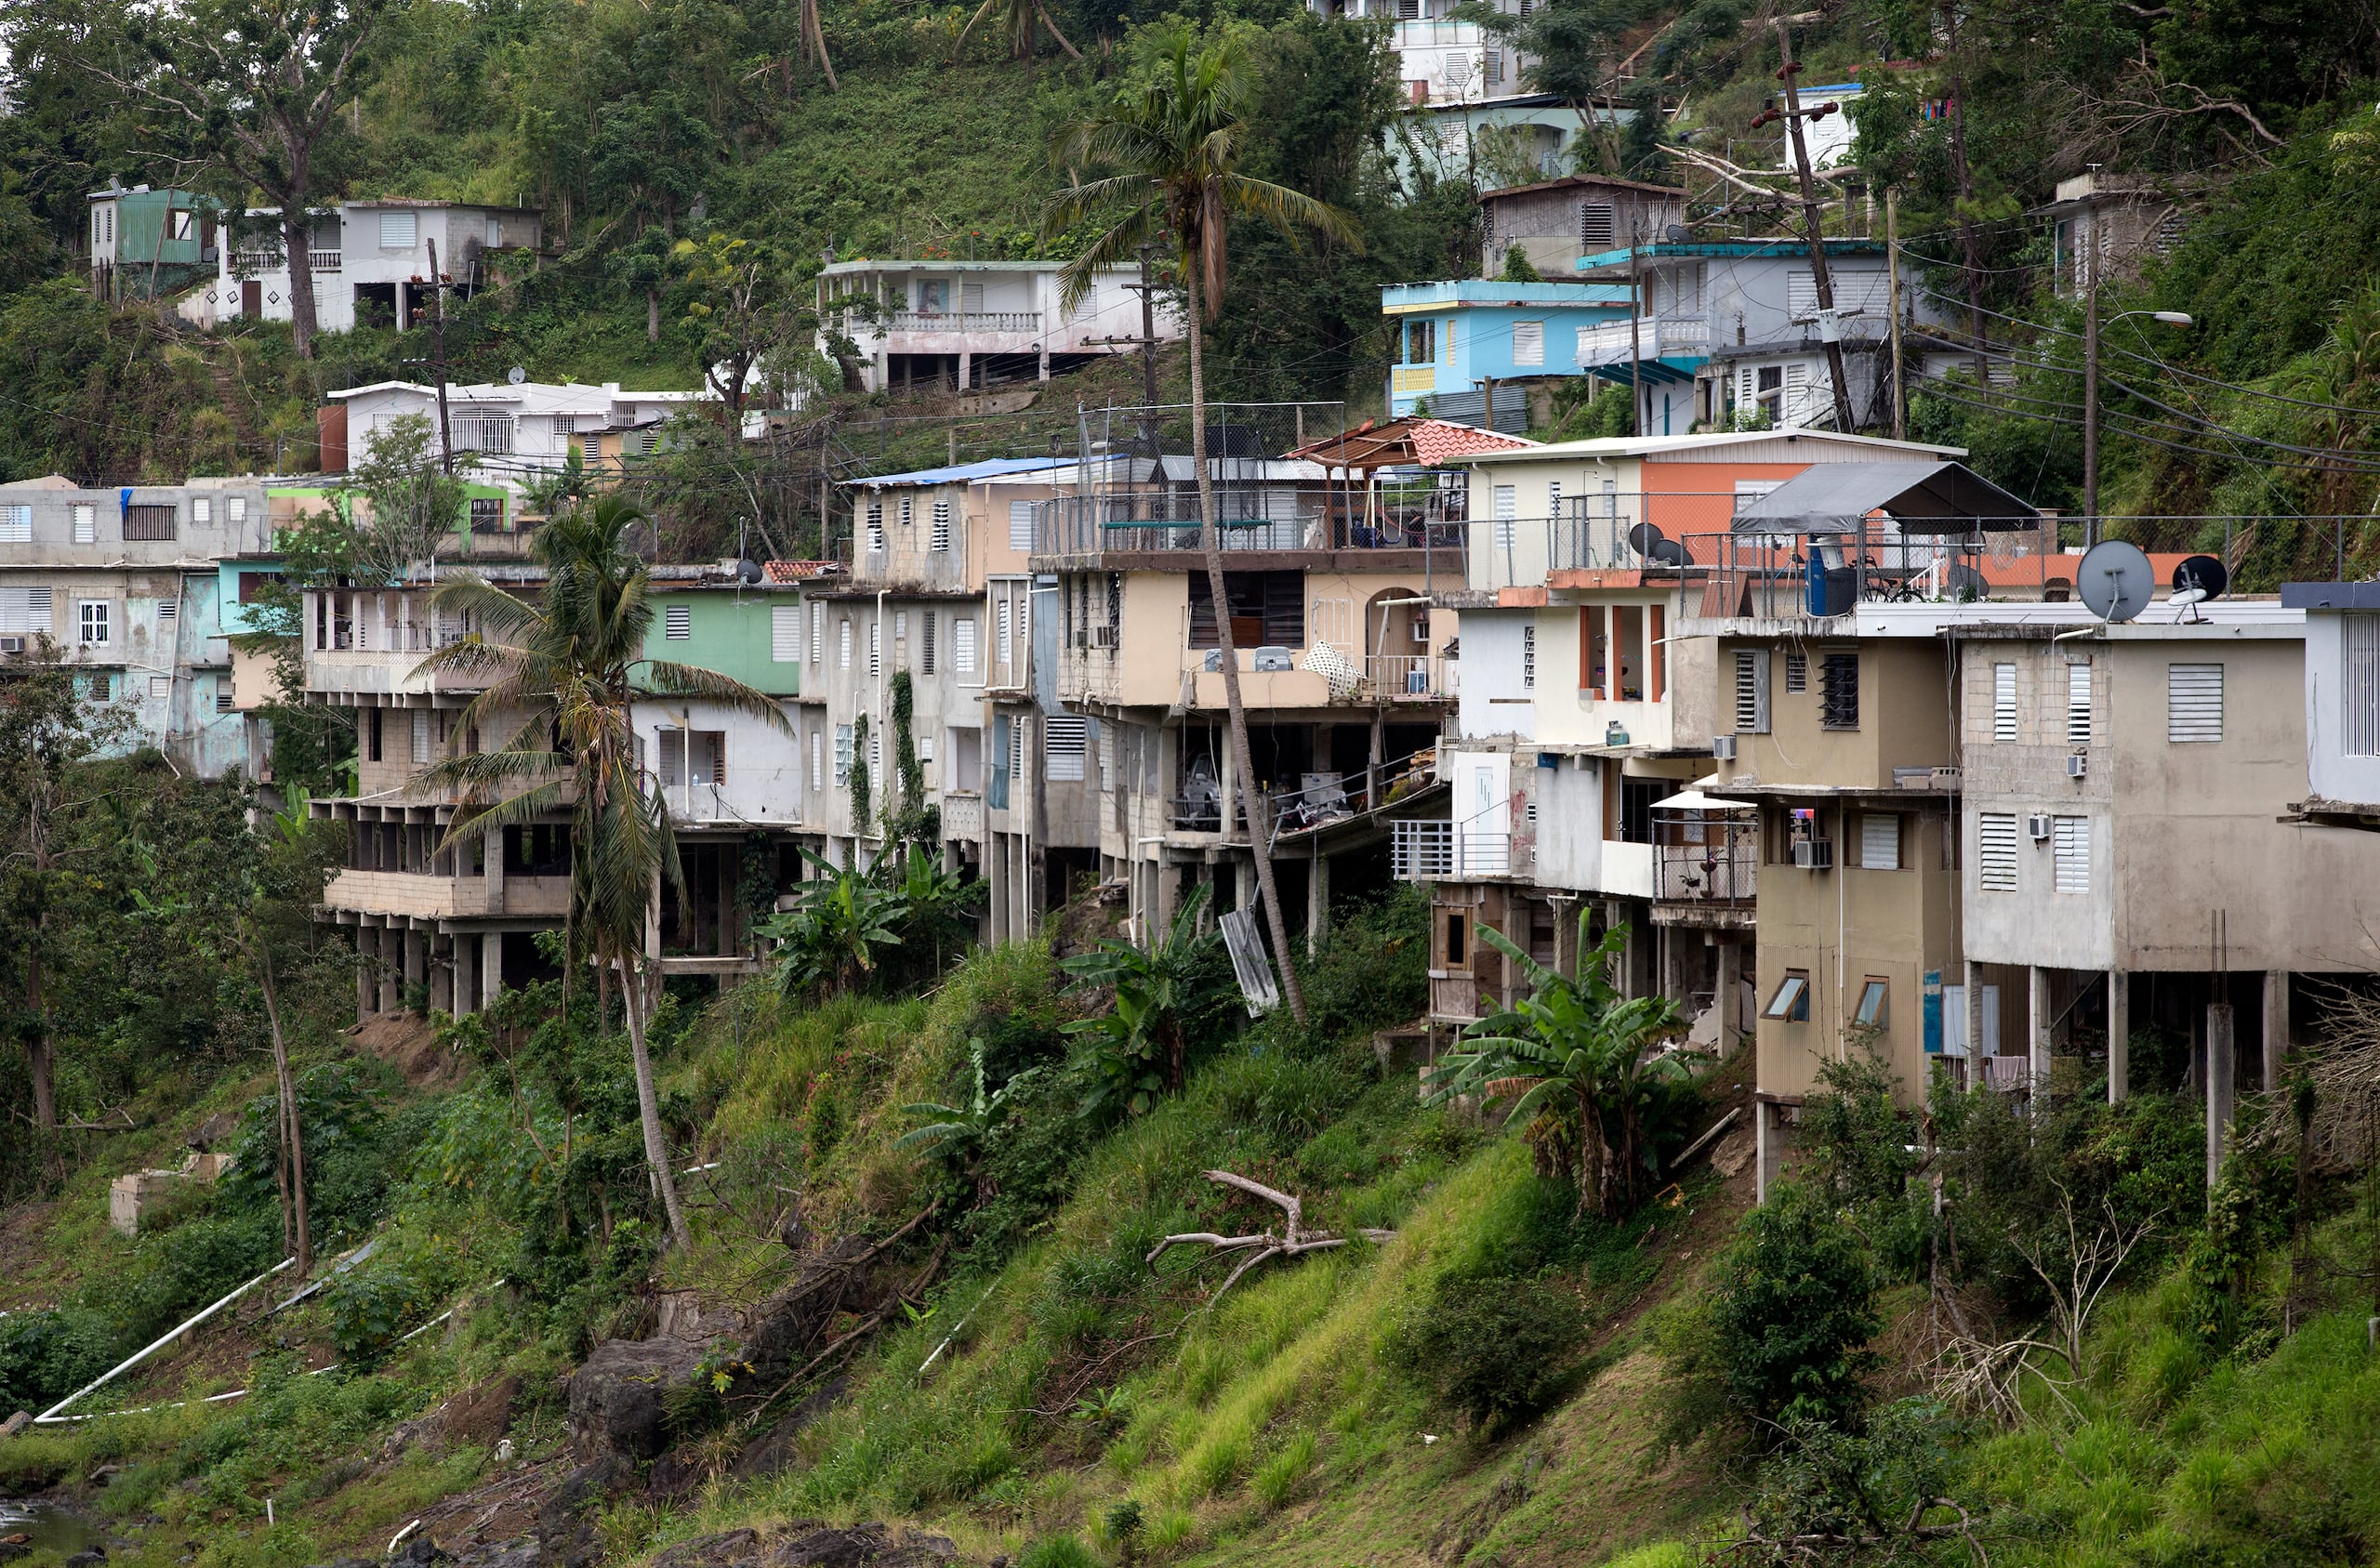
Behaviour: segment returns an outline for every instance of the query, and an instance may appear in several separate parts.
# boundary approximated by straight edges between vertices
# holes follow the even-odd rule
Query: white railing
[[[1599,363],[1626,359],[1633,350],[1643,357],[1655,357],[1665,352],[1706,349],[1712,339],[1708,318],[1642,318],[1633,323],[1633,338],[1630,321],[1609,322],[1578,329],[1577,354],[1580,364]]]
[[[1364,658],[1365,684],[1368,695],[1391,697],[1436,697],[1448,695],[1445,660],[1433,654],[1369,654]]]
[[[1041,313],[1038,311],[970,311],[927,312],[895,310],[884,323],[888,329],[897,331],[1008,333],[1036,333],[1041,329]]]
[[[342,252],[336,250],[309,250],[309,257],[311,270],[317,273],[334,273],[341,271],[343,266]]]
[[[1481,44],[1486,41],[1487,33],[1478,23],[1444,19],[1401,20],[1395,24],[1394,43],[1399,48],[1432,46]]]
[[[509,455],[513,449],[513,419],[509,415],[456,416],[451,422],[453,444],[459,449]]]
[[[1512,865],[1511,834],[1473,824],[1426,820],[1392,820],[1392,876],[1400,881],[1433,882],[1509,875]]]

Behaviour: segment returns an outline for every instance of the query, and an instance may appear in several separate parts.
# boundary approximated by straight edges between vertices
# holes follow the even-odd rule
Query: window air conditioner
[[[1796,841],[1792,845],[1793,863],[1797,868],[1815,871],[1831,871],[1833,864],[1832,841],[1825,839],[1805,839]]]
[[[2027,815],[2026,824],[2029,837],[2035,841],[2046,841],[2052,835],[2052,819],[2048,814],[2035,813]]]
[[[2086,754],[2077,752],[2067,758],[2067,774],[2071,779],[2082,779],[2086,775],[2087,762]]]
[[[1276,673],[1292,671],[1295,667],[1293,652],[1286,648],[1267,646],[1255,649],[1252,658],[1252,669],[1259,673]]]
[[[1715,761],[1735,761],[1738,755],[1738,738],[1731,734],[1713,737],[1712,753]]]
[[[20,636],[0,637],[0,653],[15,654],[23,652],[26,639]]]

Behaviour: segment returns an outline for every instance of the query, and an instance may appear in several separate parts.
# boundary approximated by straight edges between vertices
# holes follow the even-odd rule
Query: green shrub
[[[1043,1538],[1026,1547],[1017,1559],[1017,1568],[1101,1568],[1098,1560],[1076,1535],[1066,1534]]]
[[[1427,1300],[1406,1322],[1400,1351],[1407,1365],[1444,1403],[1488,1429],[1523,1420],[1552,1404],[1564,1387],[1584,1338],[1587,1319],[1575,1294],[1556,1279],[1498,1274],[1448,1274],[1436,1281]]]
[[[25,1311],[0,1317],[0,1412],[40,1411],[107,1370],[116,1358],[118,1338],[108,1316],[85,1306],[56,1310]]]
[[[1278,1509],[1289,1502],[1314,1464],[1317,1443],[1313,1431],[1301,1431],[1277,1453],[1260,1466],[1251,1479],[1251,1491],[1266,1508]]]
[[[1863,1403],[1862,1380],[1876,1360],[1866,1348],[1880,1325],[1872,1302],[1875,1280],[1872,1261],[1861,1237],[1839,1214],[1796,1183],[1773,1187],[1768,1204],[1747,1214],[1719,1266],[1719,1286],[1712,1303],[1713,1349],[1731,1404],[1758,1420],[1847,1421]]]

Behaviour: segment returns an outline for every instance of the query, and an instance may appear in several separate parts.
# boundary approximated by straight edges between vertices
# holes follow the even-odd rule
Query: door
[[[1981,1054],[1987,1056],[2000,1055],[2001,987],[1995,983],[1982,986],[1981,1024],[1982,1045]]]
[[[252,318],[260,317],[262,312],[262,284],[260,280],[249,279],[241,281],[240,309],[242,315]]]
[[[1510,757],[1502,753],[1462,754],[1459,759],[1457,777],[1460,782],[1454,804],[1456,876],[1501,875],[1510,868],[1511,802],[1509,785]]]

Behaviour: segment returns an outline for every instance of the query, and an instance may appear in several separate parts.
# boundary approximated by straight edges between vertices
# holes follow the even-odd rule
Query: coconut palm
[[[1651,1047],[1676,1028],[1680,1018],[1673,1003],[1659,997],[1624,998],[1609,978],[1624,951],[1626,932],[1614,931],[1582,958],[1577,981],[1540,964],[1500,933],[1482,924],[1478,937],[1518,965],[1531,982],[1532,993],[1512,1008],[1477,1021],[1464,1032],[1466,1049],[1445,1057],[1425,1080],[1432,1104],[1460,1094],[1514,1100],[1508,1119],[1525,1128],[1543,1174],[1573,1177],[1582,1210],[1591,1200],[1606,1218],[1620,1218],[1633,1209],[1651,1172],[1651,1133],[1664,1103],[1679,1087],[1686,1071],[1674,1056],[1647,1056]]]
[[[551,519],[536,534],[535,555],[549,575],[537,600],[521,599],[471,573],[438,588],[432,604],[440,613],[469,616],[479,635],[430,654],[416,673],[471,676],[485,684],[459,716],[456,735],[518,728],[496,749],[452,757],[421,775],[416,790],[454,790],[460,801],[442,848],[567,810],[571,825],[570,937],[573,959],[588,956],[620,972],[647,1162],[676,1246],[688,1241],[662,1132],[645,1034],[652,993],[644,949],[661,877],[682,889],[682,876],[666,802],[638,762],[631,720],[633,704],[652,696],[711,701],[791,732],[778,704],[756,689],[710,670],[644,657],[653,615],[647,566],[626,545],[623,534],[644,515],[626,499],[608,495]]]
[[[994,21],[1008,37],[1013,59],[1026,59],[1032,53],[1037,26],[1044,26],[1070,58],[1078,59],[1082,57],[1060,29],[1042,0],[983,0],[962,30],[953,53],[963,47],[968,37],[987,21]]]
[[[1218,313],[1226,283],[1226,231],[1233,216],[1253,217],[1292,235],[1306,229],[1360,249],[1361,240],[1348,214],[1298,191],[1236,172],[1246,137],[1248,84],[1243,46],[1228,36],[1200,43],[1188,26],[1177,24],[1151,33],[1150,71],[1122,86],[1107,108],[1060,133],[1056,156],[1064,166],[1115,171],[1062,191],[1045,208],[1044,230],[1060,232],[1086,217],[1121,207],[1122,215],[1061,270],[1063,300],[1069,310],[1082,303],[1099,272],[1136,258],[1139,246],[1170,238],[1187,302],[1193,455],[1201,506],[1202,539],[1241,795],[1249,810],[1259,881],[1286,998],[1301,1025],[1308,1016],[1292,965],[1250,746],[1223,576],[1222,548],[1208,458],[1203,376],[1203,325]]]

